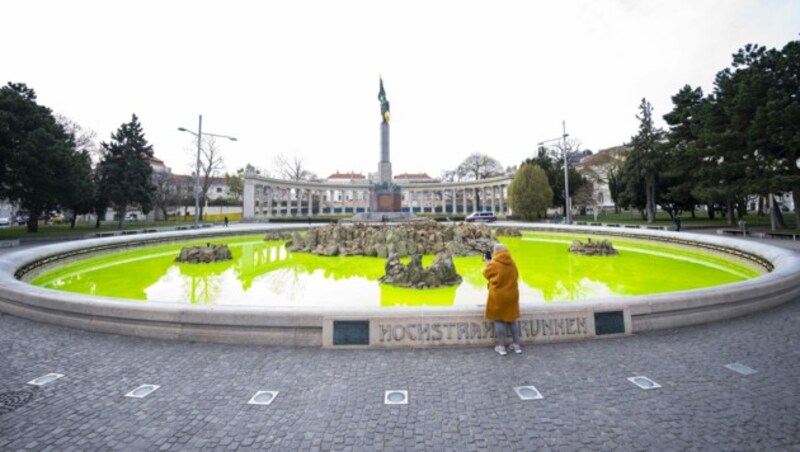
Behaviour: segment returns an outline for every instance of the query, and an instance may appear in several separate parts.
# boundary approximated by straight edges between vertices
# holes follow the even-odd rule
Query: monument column
[[[381,105],[380,144],[381,144],[379,165],[378,166],[378,181],[370,187],[370,193],[369,200],[370,212],[401,212],[401,193],[400,189],[393,181],[390,157],[390,108],[381,77],[378,98]]]

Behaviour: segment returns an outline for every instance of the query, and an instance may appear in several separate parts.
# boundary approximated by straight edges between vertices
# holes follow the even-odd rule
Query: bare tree
[[[155,191],[153,195],[154,206],[161,211],[164,220],[168,220],[169,207],[179,206],[182,200],[178,191],[177,186],[170,171],[167,169],[153,172],[153,183],[155,187]]]
[[[479,153],[473,153],[466,158],[456,169],[456,174],[460,180],[475,180],[484,179],[493,176],[502,174],[504,170],[499,161],[488,155]]]
[[[592,151],[587,151],[581,150],[582,143],[579,139],[570,138],[566,140],[566,148],[564,141],[560,141],[552,143],[552,148],[555,153],[554,157],[557,161],[563,159],[564,151],[566,149],[569,164],[571,166],[577,165],[584,156],[592,155]]]
[[[200,157],[200,209],[199,214],[202,219],[204,207],[204,201],[213,182],[213,179],[219,175],[225,168],[221,153],[221,146],[216,137],[204,135],[201,148]],[[197,170],[192,167],[193,174]]]
[[[493,176],[503,174],[504,170],[500,162],[492,157],[485,154],[473,153],[466,158],[457,168],[455,171],[458,180],[478,180],[487,178]],[[484,207],[481,199],[480,190],[475,187],[474,194],[476,202],[480,207]]]
[[[299,157],[296,153],[289,157],[282,153],[279,153],[273,160],[275,170],[278,174],[279,178],[291,180],[315,180],[319,177],[314,173],[308,170],[302,157]]]
[[[102,148],[97,141],[97,134],[92,130],[84,128],[71,119],[61,114],[53,114],[59,125],[61,125],[68,134],[72,135],[78,152],[87,151],[91,157],[94,164],[98,162],[102,156]]]
[[[457,172],[454,170],[442,170],[440,174],[440,178],[442,182],[453,182],[455,181],[457,176]]]
[[[597,211],[598,201],[595,196],[594,189],[594,184],[591,180],[587,180],[586,183],[582,184],[573,198],[573,204],[580,207],[592,209],[595,221],[597,220]]]

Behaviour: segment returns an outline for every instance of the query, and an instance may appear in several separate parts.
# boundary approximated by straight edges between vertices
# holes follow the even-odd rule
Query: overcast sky
[[[537,142],[560,136],[563,119],[571,136],[593,151],[624,143],[637,131],[637,108],[643,96],[652,102],[658,120],[671,109],[671,96],[687,83],[709,91],[716,72],[730,66],[731,54],[748,42],[779,48],[800,36],[800,0],[684,0],[654,1],[610,0],[456,2],[418,1],[285,1],[277,2],[13,0],[2,2],[0,73],[6,81],[24,82],[37,91],[39,102],[96,132],[100,140],[108,141],[111,133],[137,113],[156,155],[177,173],[191,173],[194,138],[177,130],[178,126],[197,131],[198,115],[203,114],[203,131],[234,136],[240,141],[223,143],[223,156],[229,172],[249,163],[268,170],[277,154],[297,155],[321,178],[337,171],[375,172],[379,158],[380,105],[377,99],[379,75],[383,77],[391,112],[391,157],[394,173],[424,172],[437,177],[443,169],[453,169],[472,152],[489,153],[507,167],[533,155]]]

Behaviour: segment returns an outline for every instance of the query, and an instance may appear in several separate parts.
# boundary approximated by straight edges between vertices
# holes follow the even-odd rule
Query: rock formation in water
[[[273,231],[265,233],[264,241],[275,241],[290,240],[292,237],[292,233],[288,231]]]
[[[205,246],[183,247],[178,258],[176,258],[176,262],[187,263],[208,263],[232,260],[233,258],[228,246],[224,244],[216,245],[208,244]]]
[[[417,254],[438,254],[443,252],[456,256],[478,255],[492,248],[496,241],[491,231],[486,225],[467,223],[438,223],[431,221],[427,222],[391,224],[330,224],[323,227],[309,229],[303,234],[296,232],[288,246],[291,251],[331,256],[362,255],[385,258],[394,253],[401,257]]]
[[[599,256],[617,255],[618,253],[609,240],[605,239],[601,241],[592,242],[591,238],[588,238],[588,243],[583,243],[578,240],[574,240],[569,248],[569,252],[576,254],[587,255],[601,255]]]
[[[518,228],[510,227],[499,226],[495,228],[495,235],[499,237],[499,236],[520,237],[522,236],[521,232]]]
[[[402,263],[396,253],[392,253],[388,258],[385,267],[386,274],[378,280],[381,282],[397,286],[420,289],[454,285],[461,283],[462,277],[457,274],[451,255],[443,253],[437,255],[432,265],[427,268],[422,268],[421,255],[417,254],[412,255],[410,262],[406,265]]]

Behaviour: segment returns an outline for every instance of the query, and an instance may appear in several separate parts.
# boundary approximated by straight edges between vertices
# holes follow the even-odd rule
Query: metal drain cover
[[[125,394],[125,397],[138,398],[143,398],[147,396],[156,390],[161,386],[157,385],[152,385],[146,384],[140,386],[129,393]]]
[[[14,392],[6,392],[0,393],[0,415],[11,412],[23,406],[29,402],[34,398],[35,394],[34,392],[24,391],[16,391]]]
[[[661,388],[661,385],[652,380],[647,377],[643,376],[638,376],[634,377],[631,377],[627,379],[642,389],[652,389]]]
[[[519,387],[515,387],[513,388],[521,400],[534,400],[543,398],[542,394],[533,386],[523,386]]]
[[[275,399],[280,391],[259,391],[246,403],[254,405],[270,405]]]
[[[385,393],[384,404],[390,405],[403,404],[408,404],[408,390],[386,390]]]
[[[758,371],[748,366],[738,363],[732,363],[724,366],[729,369],[739,373],[743,375],[749,375],[753,374]]]
[[[38,386],[42,386],[43,385],[51,382],[63,377],[63,374],[53,373],[48,374],[30,381],[27,384]]]

